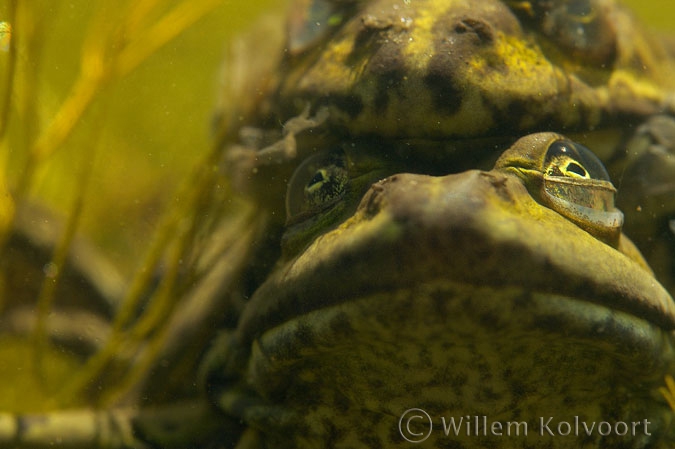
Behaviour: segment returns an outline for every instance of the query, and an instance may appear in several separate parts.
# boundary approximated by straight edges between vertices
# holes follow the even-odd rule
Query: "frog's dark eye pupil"
[[[578,164],[574,162],[570,162],[567,166],[567,171],[570,172],[574,173],[580,176],[581,177],[587,177],[588,175],[586,171],[583,167]]]
[[[348,179],[348,177],[345,169],[336,165],[330,165],[319,169],[307,185],[304,192],[304,205],[308,210],[319,209],[334,202],[335,200],[339,199],[343,192]]]
[[[349,179],[346,156],[342,150],[335,149],[318,153],[305,160],[297,169],[289,181],[286,198],[287,218],[291,221],[305,218],[325,210],[338,202],[343,196],[346,190]]]
[[[554,142],[549,146],[544,163],[544,171],[546,175],[551,176],[581,178],[609,181],[609,176],[602,162],[587,148],[580,144],[566,140],[559,140]]]
[[[318,171],[312,178],[308,183],[307,186],[308,188],[320,183],[324,182],[326,180],[323,172],[322,171]]]

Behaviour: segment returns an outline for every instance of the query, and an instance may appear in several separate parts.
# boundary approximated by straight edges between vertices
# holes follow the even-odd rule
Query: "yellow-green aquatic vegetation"
[[[675,413],[675,380],[672,376],[668,375],[665,378],[665,387],[661,387],[659,390],[660,392],[667,401],[669,405]]]
[[[9,51],[10,44],[11,40],[11,24],[3,21],[4,22],[0,22],[0,51]]]
[[[14,264],[13,235],[41,220],[60,230],[47,238],[48,254],[36,259],[45,273],[19,274],[32,282],[30,297],[21,299],[35,307],[29,350],[3,353],[7,369],[26,381],[32,379],[39,394],[33,402],[15,394],[0,394],[4,410],[37,410],[81,402],[86,389],[91,405],[113,400],[117,388],[130,390],[169,338],[169,319],[180,290],[196,280],[200,273],[181,273],[181,282],[175,281],[180,271],[201,248],[197,234],[207,221],[238,206],[228,199],[226,182],[220,178],[208,124],[215,100],[217,69],[226,37],[237,30],[245,19],[266,4],[252,5],[247,12],[218,0],[177,1],[145,0],[118,2],[73,2],[69,4],[10,1],[0,7],[0,100],[0,232],[4,265]],[[100,345],[83,367],[54,382],[49,368],[60,355],[49,347],[47,335],[52,331],[48,318],[60,305],[52,303],[58,289],[69,289],[67,258],[73,256],[75,234],[84,231],[108,252],[129,281],[121,280],[113,273],[98,273],[117,295],[126,290],[111,327],[98,335]],[[3,272],[0,294],[0,311],[17,304],[16,275]],[[37,203],[49,204],[56,216],[21,218]],[[157,122],[160,143],[128,133],[142,134],[152,120]],[[246,234],[223,236],[223,247],[246,245]],[[223,196],[224,211],[208,210],[213,195]],[[177,75],[164,82],[165,67],[175,65]],[[211,58],[210,64],[202,65],[195,47]],[[245,213],[233,220],[234,230],[248,219]],[[136,96],[147,101],[140,107],[128,108]],[[11,390],[21,385],[10,381],[1,387]],[[126,126],[130,121],[140,122],[139,126]],[[161,272],[160,285],[154,285]]]

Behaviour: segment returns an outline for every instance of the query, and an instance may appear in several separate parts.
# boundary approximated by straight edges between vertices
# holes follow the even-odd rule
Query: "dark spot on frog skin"
[[[489,108],[493,111],[497,123],[500,123],[502,128],[518,129],[518,123],[514,122],[514,118],[519,120],[522,117],[531,116],[529,102],[519,99],[512,99],[504,109],[501,109],[495,105],[490,105]],[[489,98],[483,97],[483,101],[487,104],[491,104]],[[539,119],[540,123],[543,120]]]
[[[500,316],[493,312],[484,312],[479,314],[478,321],[484,328],[492,330],[499,330],[504,326],[503,320],[500,320]]]
[[[462,99],[462,89],[457,85],[453,74],[454,70],[450,70],[449,67],[455,64],[447,52],[434,54],[428,68],[424,80],[425,85],[433,94],[433,101],[435,108],[451,116],[460,110]]]
[[[327,432],[326,445],[328,447],[333,447],[343,438],[344,432],[340,430],[336,427],[334,423],[327,419],[323,419],[322,422],[324,428]]]
[[[329,326],[332,332],[336,339],[349,336],[354,334],[354,330],[351,324],[349,316],[346,313],[342,313],[335,316],[331,321]]]
[[[464,71],[464,66],[470,56],[493,45],[495,41],[495,28],[507,33],[518,35],[522,32],[518,22],[511,12],[502,4],[493,9],[485,9],[478,5],[469,9],[453,8],[451,13],[443,17],[439,17],[432,30],[432,35],[436,36],[434,44],[434,53],[428,66],[427,72],[424,77],[424,82],[428,89],[432,91],[434,106],[449,115],[453,115],[460,109],[463,98],[463,89],[460,76]]]
[[[445,384],[452,385],[454,388],[459,389],[467,384],[469,377],[469,375],[464,371],[457,369],[459,362],[458,362],[450,357],[445,362],[448,364],[442,369],[437,370],[432,378],[432,383],[440,385]],[[457,394],[461,394],[459,390]]]
[[[457,441],[449,439],[447,440],[442,440],[438,443],[437,447],[444,449],[466,449],[466,446],[462,443],[458,441]]]
[[[303,322],[298,325],[298,329],[296,331],[296,338],[300,341],[305,345],[308,346],[313,344],[315,339],[315,333],[313,327],[308,323]]]
[[[358,65],[358,61],[368,59],[366,71],[374,76],[376,80],[375,98],[373,100],[376,111],[380,113],[384,112],[388,106],[391,95],[401,94],[397,90],[408,71],[401,49],[403,42],[407,42],[407,36],[411,25],[400,25],[409,23],[399,17],[377,17],[366,13],[361,19],[361,26],[355,41],[353,49],[347,60],[347,64]]]
[[[351,404],[351,400],[340,391],[336,389],[333,393],[333,399],[332,403],[335,407],[337,412],[343,413],[347,413],[349,411]]]
[[[487,386],[482,390],[481,390],[477,396],[481,403],[490,402],[496,402],[501,401],[502,395],[494,390],[492,387]]]
[[[423,80],[428,89],[432,91],[434,106],[439,110],[449,115],[453,115],[460,109],[462,101],[462,89],[455,76],[460,72],[460,65],[464,63],[463,55],[469,55],[475,53],[476,47],[492,43],[494,39],[490,26],[482,20],[464,17],[459,19],[455,15],[438,20],[434,26],[433,34],[438,37],[434,46],[434,52]]]
[[[373,55],[366,70],[376,76],[376,95],[374,99],[374,105],[377,112],[381,113],[385,111],[389,103],[391,95],[401,95],[397,91],[404,79],[407,72],[405,61],[400,45],[394,40],[387,39],[378,49]]]
[[[549,331],[553,331],[564,328],[565,324],[561,317],[552,314],[548,314],[544,315],[542,313],[535,321],[538,328],[543,329]]]
[[[535,117],[536,123],[528,125],[527,128],[533,130],[542,130],[555,129],[562,131],[560,128],[555,126],[556,121],[552,114],[544,111],[532,111],[532,99],[521,99],[513,98],[504,106],[497,105],[488,95],[482,95],[481,98],[487,109],[491,111],[494,117],[494,122],[499,124],[491,132],[498,134],[511,134],[522,128],[521,121],[523,117]]]
[[[322,106],[333,106],[347,113],[352,118],[358,116],[362,111],[364,107],[363,99],[356,95],[329,95],[321,98],[316,107],[317,111]]]
[[[510,392],[515,401],[522,399],[525,395],[529,393],[527,388],[522,381],[515,379],[511,379],[510,388]]]
[[[510,418],[513,420],[522,420],[522,412],[520,408],[518,408],[517,403],[516,401],[515,401],[511,403],[510,412]],[[516,404],[513,403],[516,402]]]
[[[381,113],[385,112],[389,104],[392,92],[391,91],[397,88],[403,80],[406,72],[402,69],[394,69],[378,77],[377,82],[377,94],[374,100],[374,104],[376,112]]]
[[[360,440],[364,445],[364,447],[368,447],[374,449],[380,449],[384,447],[380,438],[373,434],[368,434],[367,432],[362,435]]]

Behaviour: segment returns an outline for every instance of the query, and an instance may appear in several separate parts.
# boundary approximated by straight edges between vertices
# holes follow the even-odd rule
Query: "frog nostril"
[[[387,178],[374,184],[373,184],[362,200],[358,208],[358,209],[362,211],[365,219],[369,220],[376,216],[382,208],[385,189],[384,184],[391,178]]]
[[[471,18],[464,18],[454,26],[454,31],[459,34],[463,34],[469,32],[473,32],[482,44],[491,44],[494,40],[494,33],[492,27],[484,21]]]

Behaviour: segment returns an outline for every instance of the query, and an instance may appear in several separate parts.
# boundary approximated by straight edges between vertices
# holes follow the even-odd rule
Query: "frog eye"
[[[618,233],[623,223],[623,214],[614,207],[614,198],[616,191],[610,180],[608,173],[598,158],[587,148],[577,143],[566,140],[557,140],[550,144],[545,155],[542,170],[543,177],[542,200],[550,207],[559,213],[590,231],[595,230],[602,234],[611,234]]]
[[[569,141],[554,141],[548,148],[544,161],[544,174],[548,176],[590,179],[595,179],[610,182],[610,178],[604,166],[596,156],[589,150],[585,147],[577,143]]]
[[[350,14],[349,10],[354,6],[355,0],[334,1],[330,0],[295,0],[292,6],[288,29],[288,47],[291,54],[298,54],[313,46],[332,33],[337,27],[343,23],[346,17]]]
[[[343,197],[349,180],[346,157],[341,150],[333,150],[314,155],[306,160],[296,169],[289,182],[286,197],[286,204],[287,220],[295,221],[309,215],[317,213],[334,204]]]
[[[527,23],[531,23],[539,32],[559,46],[564,51],[574,58],[593,63],[610,65],[616,55],[616,33],[608,17],[608,12],[602,8],[600,0],[563,0],[559,1],[543,0],[523,1],[513,0],[508,3],[514,11]]]

